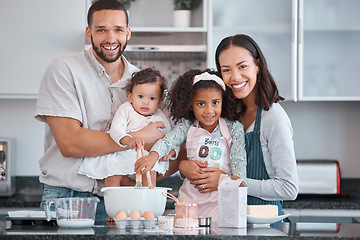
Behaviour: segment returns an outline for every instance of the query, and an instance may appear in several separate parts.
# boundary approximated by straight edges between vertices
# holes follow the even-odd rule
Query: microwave
[[[0,196],[10,196],[14,194],[15,192],[15,171],[14,144],[14,140],[10,138],[0,138]]]

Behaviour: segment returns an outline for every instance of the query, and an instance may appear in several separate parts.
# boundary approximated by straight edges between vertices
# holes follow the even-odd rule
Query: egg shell
[[[144,218],[148,220],[152,220],[156,218],[155,217],[154,214],[150,211],[145,211],[143,215]]]
[[[136,220],[140,219],[141,216],[139,212],[135,210],[133,210],[129,215],[130,218],[134,220]]]
[[[115,216],[115,220],[125,220],[127,218],[127,214],[123,211],[121,210],[117,212]]]

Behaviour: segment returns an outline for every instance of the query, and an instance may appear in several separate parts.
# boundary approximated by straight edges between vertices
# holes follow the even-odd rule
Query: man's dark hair
[[[90,7],[88,11],[87,20],[88,26],[91,26],[92,21],[94,12],[104,10],[117,10],[122,11],[125,13],[126,17],[126,25],[128,25],[128,20],[129,22],[127,11],[123,4],[116,0],[98,0]]]

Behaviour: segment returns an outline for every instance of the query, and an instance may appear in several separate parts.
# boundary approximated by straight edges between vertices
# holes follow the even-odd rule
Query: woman
[[[248,186],[248,205],[276,204],[279,208],[279,215],[283,215],[282,206],[282,200],[293,200],[297,197],[298,189],[298,180],[296,162],[292,137],[293,132],[289,118],[278,102],[283,99],[279,94],[274,80],[267,67],[267,63],[259,47],[253,39],[246,35],[241,34],[224,38],[217,47],[215,57],[217,69],[221,75],[226,85],[231,89],[238,100],[237,109],[238,117],[244,126],[246,143],[247,161],[247,176],[245,180]],[[209,192],[217,189],[219,176],[222,172],[216,169],[206,167],[206,165],[196,161],[182,161],[179,166],[180,172],[187,178],[192,179],[191,183],[201,192]]]

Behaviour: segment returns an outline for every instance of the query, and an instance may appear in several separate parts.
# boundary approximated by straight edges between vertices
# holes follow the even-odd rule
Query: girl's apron
[[[247,178],[251,179],[264,180],[269,179],[269,177],[265,165],[261,145],[260,136],[260,132],[261,118],[262,108],[259,106],[257,110],[257,114],[255,122],[254,131],[245,134],[246,147],[247,159]],[[255,197],[248,195],[247,200],[247,205],[264,205],[269,204],[278,206],[278,215],[283,215],[284,213],[282,210],[282,201],[268,201]],[[270,225],[274,228],[281,229],[282,222],[280,221]]]
[[[207,162],[209,167],[215,167],[221,169],[227,174],[231,174],[230,159],[229,161],[231,141],[232,141],[228,128],[224,119],[220,117],[219,121],[220,131],[223,137],[214,137],[206,130],[200,127],[197,119],[188,130],[186,143],[187,159],[192,160],[197,160],[203,162]],[[198,212],[199,216],[212,217],[212,221],[217,222],[218,210],[218,191],[214,191],[207,193],[201,193],[192,185],[188,179],[185,179],[179,191],[179,199],[182,199],[186,202],[199,203]]]

